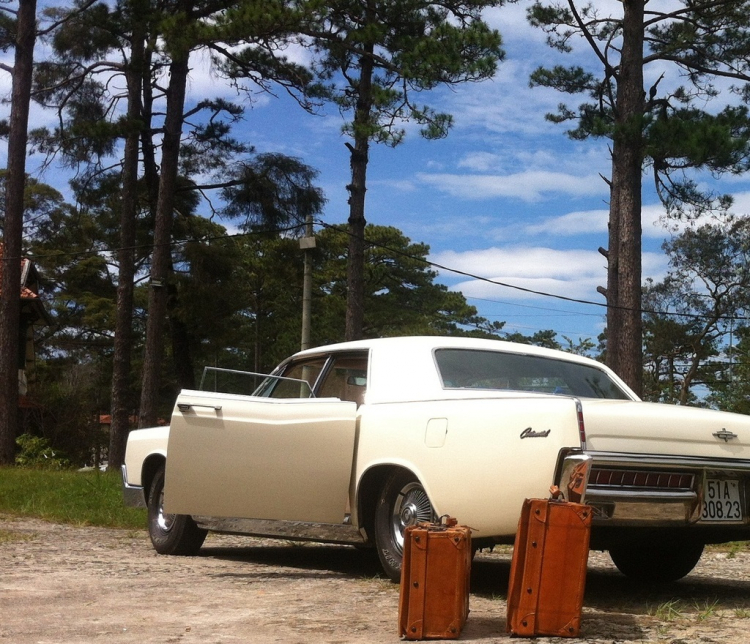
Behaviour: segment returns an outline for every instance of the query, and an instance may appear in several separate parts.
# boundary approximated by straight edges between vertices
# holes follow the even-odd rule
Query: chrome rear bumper
[[[143,486],[133,486],[128,483],[127,470],[126,466],[123,464],[121,468],[122,476],[122,486],[123,500],[125,505],[130,507],[145,508],[147,507]]]
[[[674,527],[685,526],[750,529],[750,461],[671,456],[591,452],[576,452],[565,456],[559,469],[559,487],[564,490],[569,481],[570,474],[582,461],[587,463],[588,479],[582,501],[595,509],[594,525],[633,527]],[[740,481],[740,492],[744,519],[737,521],[700,521],[706,479],[732,479]],[[596,470],[650,474],[639,485],[636,481],[598,483],[603,478],[595,475]],[[651,484],[655,473],[674,475],[673,479],[684,481],[689,478],[690,482],[676,486],[666,482],[661,486]]]

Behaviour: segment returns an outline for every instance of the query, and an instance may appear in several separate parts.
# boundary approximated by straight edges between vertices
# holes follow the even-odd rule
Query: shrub
[[[16,443],[20,450],[17,454],[15,459],[16,465],[33,468],[44,469],[54,469],[58,470],[70,467],[70,461],[60,452],[56,452],[51,446],[46,438],[34,436],[29,434],[23,434],[16,439]]]

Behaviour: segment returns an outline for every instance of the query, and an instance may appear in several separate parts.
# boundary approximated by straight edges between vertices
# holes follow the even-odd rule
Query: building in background
[[[32,261],[27,258],[21,258],[21,273],[20,294],[21,304],[19,330],[18,356],[19,392],[19,407],[26,407],[30,404],[27,398],[29,376],[36,361],[36,356],[34,344],[34,328],[52,325],[52,320],[39,296],[39,275]],[[4,248],[0,243],[0,280],[2,273],[2,260]]]

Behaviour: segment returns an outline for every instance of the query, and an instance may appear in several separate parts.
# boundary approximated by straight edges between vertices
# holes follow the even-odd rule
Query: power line
[[[677,316],[698,319],[712,319],[714,315],[691,313],[680,313],[622,306],[569,297],[519,286],[484,277],[458,269],[451,268],[423,258],[414,256],[397,249],[391,248],[363,236],[364,241],[373,246],[378,247],[393,253],[425,264],[432,267],[483,282],[544,297],[603,308],[635,312],[664,316]],[[332,229],[353,236],[351,232],[345,229],[318,220],[320,226]],[[746,317],[736,316],[719,316],[719,320],[746,320]]]
[[[566,296],[520,286],[484,277],[462,270],[434,262],[379,243],[365,236],[362,240],[371,246],[381,248],[399,256],[419,262],[431,267],[467,278],[542,297],[602,308],[612,308],[624,311],[633,311],[662,316],[677,316],[696,319],[710,319],[713,315],[692,313],[683,313],[610,305],[600,302]],[[203,243],[236,238],[288,233],[304,227],[305,223],[298,223],[289,227],[258,230],[246,232],[170,241],[166,245],[173,247],[195,242]],[[33,258],[75,257],[82,257],[106,253],[116,254],[121,250],[144,250],[153,248],[154,244],[143,244],[130,247],[99,248],[86,251],[63,251],[30,255]],[[316,220],[316,225],[343,233],[349,236],[354,236],[348,229]],[[741,316],[720,316],[720,320],[746,320]],[[544,310],[557,310],[527,305],[515,305]],[[3,261],[9,261],[14,258],[2,257]],[[578,315],[599,315],[581,313]]]
[[[465,296],[467,300],[474,300],[505,305],[510,306],[558,313],[573,316],[585,316],[600,317],[600,314],[596,313],[584,313],[538,306],[519,304],[519,303],[482,298],[474,296]],[[493,316],[484,316],[488,318]]]

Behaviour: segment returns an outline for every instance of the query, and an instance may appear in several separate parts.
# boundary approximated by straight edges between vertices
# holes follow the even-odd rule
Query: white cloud
[[[458,163],[458,168],[467,168],[475,171],[482,172],[497,168],[500,161],[499,155],[487,152],[475,152],[465,155]]]
[[[430,260],[440,265],[508,286],[502,286],[481,280],[469,278],[452,285],[451,289],[460,290],[467,297],[517,299],[534,299],[546,297],[519,289],[527,289],[541,293],[599,302],[601,297],[596,290],[597,286],[606,284],[606,260],[597,251],[581,250],[561,250],[545,247],[511,246],[501,248],[497,247],[460,252],[447,251],[430,256]],[[643,274],[660,280],[666,270],[666,257],[657,253],[643,253]],[[455,278],[456,274],[446,270],[440,270],[444,279]]]
[[[454,197],[472,200],[491,199],[505,197],[517,198],[529,202],[536,201],[554,194],[566,194],[572,196],[594,196],[606,193],[606,186],[598,175],[578,176],[552,171],[527,171],[509,175],[487,175],[437,174],[417,173],[417,178],[420,182],[433,187]]]
[[[522,232],[526,235],[539,235],[572,236],[593,233],[606,233],[608,228],[609,212],[606,208],[571,212],[558,217],[552,217],[524,227]],[[668,237],[669,233],[665,228],[662,220],[665,212],[663,206],[659,203],[643,206],[641,219],[644,238],[661,239]],[[680,224],[679,228],[684,228],[684,224]]]
[[[734,199],[734,203],[731,211],[738,215],[750,215],[750,192],[738,192],[733,194]],[[745,181],[747,181],[747,177],[745,177]]]
[[[443,265],[483,277],[490,277],[494,275],[501,275],[508,277],[540,278],[545,277],[569,278],[594,271],[598,272],[604,260],[598,253],[584,250],[561,250],[543,247],[519,246],[507,246],[460,252],[447,250],[430,259]]]
[[[556,111],[560,98],[556,91],[543,88],[529,88],[528,83],[529,75],[533,69],[525,60],[509,59],[502,63],[493,79],[479,83],[464,85],[450,92],[442,91],[446,109],[455,116],[455,129],[462,131],[467,128],[480,127],[488,134],[523,135],[549,135],[555,132],[564,137],[564,129],[548,122],[544,119],[544,113]]]
[[[383,179],[379,180],[373,180],[367,183],[370,188],[377,186],[404,193],[405,192],[414,192],[418,189],[412,181],[405,179],[400,180]]]
[[[577,211],[568,213],[559,217],[549,218],[539,223],[523,227],[524,234],[530,235],[549,234],[570,236],[581,234],[596,233],[607,231],[609,214],[608,209],[597,209],[599,210]]]

